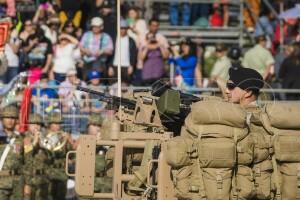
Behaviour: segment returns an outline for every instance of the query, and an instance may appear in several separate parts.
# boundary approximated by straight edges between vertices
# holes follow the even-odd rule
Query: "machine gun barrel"
[[[136,103],[134,100],[132,100],[125,98],[109,95],[106,94],[102,92],[97,91],[87,88],[81,86],[77,86],[76,89],[87,93],[96,95],[98,96],[100,101],[107,102],[107,103],[117,107],[122,106],[126,107],[129,109],[135,109]]]

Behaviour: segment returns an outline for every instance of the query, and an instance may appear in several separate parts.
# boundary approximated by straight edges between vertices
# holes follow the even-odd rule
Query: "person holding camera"
[[[192,42],[190,38],[186,38],[181,41],[179,45],[179,50],[174,44],[171,48],[173,56],[174,57],[170,59],[170,63],[174,63],[176,66],[176,72],[175,77],[176,85],[180,87],[190,87],[194,85],[195,74],[195,70],[197,65],[197,54],[196,56],[197,51],[196,44]]]
[[[142,80],[142,85],[150,85],[159,79],[163,77],[164,73],[164,62],[169,56],[169,52],[168,50],[169,46],[167,40],[162,34],[158,33],[159,25],[159,21],[153,18],[149,22],[149,31],[146,35],[141,44],[139,54],[138,68],[142,66],[141,74]]]
[[[146,33],[146,39],[147,43],[145,47],[141,50],[140,58],[143,62],[142,75],[142,80],[144,85],[150,85],[152,84],[159,79],[163,77],[164,73],[164,60],[168,58],[168,49],[167,49],[156,39],[156,35],[152,33],[148,33],[147,35]]]

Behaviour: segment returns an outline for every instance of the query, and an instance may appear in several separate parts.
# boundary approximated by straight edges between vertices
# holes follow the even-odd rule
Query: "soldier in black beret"
[[[241,66],[231,67],[229,70],[229,79],[226,85],[226,92],[228,99],[229,102],[235,103],[243,105],[255,104],[256,101],[259,95],[260,90],[264,85],[263,77],[259,74],[256,70],[248,68],[245,68]]]

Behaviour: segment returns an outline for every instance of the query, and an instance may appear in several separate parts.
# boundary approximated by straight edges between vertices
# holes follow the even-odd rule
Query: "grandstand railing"
[[[226,43],[231,44],[239,44],[241,47],[244,43],[244,25],[243,18],[244,4],[244,0],[229,0],[227,3],[235,7],[238,12],[234,18],[238,19],[238,23],[236,27],[229,27],[211,28],[213,27],[203,28],[199,27],[191,25],[192,26],[173,26],[162,23],[160,27],[161,32],[169,39],[177,40],[182,37],[190,37],[196,41],[194,42],[201,43],[212,44],[218,42]],[[197,4],[202,3],[202,4],[207,3],[211,4],[216,3],[223,3],[223,0],[176,0],[172,1],[168,0],[144,0],[144,15],[146,20],[148,20],[152,17],[153,13],[152,8],[153,3],[159,3],[164,4],[172,2]],[[125,0],[126,2],[133,3],[137,3],[141,0]]]

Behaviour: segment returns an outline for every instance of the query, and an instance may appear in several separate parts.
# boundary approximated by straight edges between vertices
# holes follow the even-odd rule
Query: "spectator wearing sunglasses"
[[[47,22],[47,25],[43,25],[41,26],[45,33],[45,37],[48,38],[53,45],[57,43],[58,39],[58,32],[60,24],[59,18],[55,17],[51,17]]]
[[[70,20],[68,20],[62,27],[62,28],[61,32],[64,33],[69,34],[67,35],[72,35],[72,36],[77,38],[80,41],[81,38],[83,33],[82,32],[83,30],[79,27],[75,27],[74,23]]]
[[[243,106],[252,105],[256,105],[256,102],[258,98],[260,90],[264,85],[263,77],[256,70],[240,66],[238,67],[231,67],[229,70],[229,79],[226,85],[226,94],[229,102],[242,105]]]
[[[28,19],[25,22],[23,28],[22,26],[22,30],[19,36],[22,42],[25,42],[29,36],[35,33],[36,27],[33,23],[32,20]]]
[[[212,71],[211,72],[211,80],[210,84],[212,84],[220,80],[223,81],[229,80],[228,79],[228,71],[231,66],[231,62],[229,58],[227,56],[227,47],[223,44],[221,43],[216,45],[216,54],[217,60],[213,67]]]

